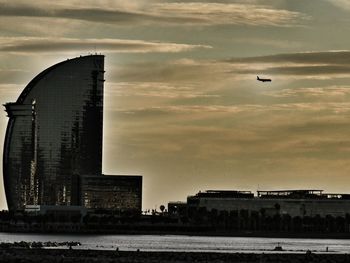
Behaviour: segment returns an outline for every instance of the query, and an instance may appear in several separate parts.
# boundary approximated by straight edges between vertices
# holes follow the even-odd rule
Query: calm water
[[[139,249],[145,251],[165,251],[226,252],[262,252],[267,253],[279,244],[288,252],[299,252],[303,253],[307,250],[323,253],[328,246],[329,252],[344,253],[350,253],[350,240],[320,239],[299,239],[277,238],[224,237],[207,237],[189,236],[167,235],[54,235],[32,234],[16,234],[0,233],[0,242],[39,241],[45,242],[46,241],[58,242],[71,241],[78,241],[83,245],[79,248],[90,249],[116,249],[117,247],[121,250],[135,250]]]

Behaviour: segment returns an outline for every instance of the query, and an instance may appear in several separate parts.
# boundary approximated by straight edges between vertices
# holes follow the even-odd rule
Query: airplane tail
[[[258,76],[257,75],[257,80],[260,80]]]

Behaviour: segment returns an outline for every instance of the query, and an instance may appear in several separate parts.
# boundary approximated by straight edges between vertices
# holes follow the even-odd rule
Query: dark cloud
[[[249,74],[289,75],[312,76],[324,75],[326,77],[329,75],[350,75],[350,51],[326,51],[324,52],[307,52],[301,53],[279,54],[275,55],[254,57],[236,58],[226,60],[226,62],[231,63],[231,65],[236,66],[233,71],[229,71],[230,73]]]
[[[206,98],[218,98],[220,95],[212,94],[205,94],[203,91],[197,90],[197,87],[193,85],[170,85],[169,83],[155,82],[137,82],[129,82],[107,83],[112,87],[110,93],[117,96],[124,97],[130,97],[137,96],[145,98],[154,97],[154,98],[173,99],[183,99]]]
[[[275,55],[254,57],[240,58],[235,58],[228,60],[228,62],[235,63],[287,63],[310,64],[350,64],[350,51],[327,51],[325,52],[305,52],[301,53],[279,54]]]
[[[68,19],[81,20],[93,22],[109,23],[122,22],[130,22],[150,20],[151,21],[155,19],[155,18],[149,15],[141,14],[118,10],[110,10],[98,8],[75,8],[67,9],[69,8],[59,9],[43,9],[36,7],[30,6],[26,6],[6,5],[6,4],[1,6],[0,15],[4,16],[27,17],[57,18],[63,18]]]
[[[197,3],[193,2],[187,3],[179,2],[177,3],[166,3],[150,4],[147,8],[145,7],[138,9],[128,9],[89,7],[72,8],[67,6],[52,8],[48,7],[44,8],[39,8],[36,6],[25,5],[2,4],[0,11],[0,16],[23,17],[59,18],[111,24],[131,24],[156,23],[160,25],[165,24],[176,24],[213,25],[236,24],[243,24],[257,26],[267,25],[274,26],[279,26],[292,25],[302,17],[300,13],[284,10],[268,9],[269,8],[253,5],[213,3]]]
[[[110,68],[112,81],[116,82],[121,81],[137,81],[160,82],[188,82],[197,81],[210,80],[214,81],[221,77],[213,71],[212,65],[197,64],[177,63],[172,63],[172,61],[163,61],[160,63],[156,62],[140,63],[136,63],[126,64],[122,67],[114,68]]]
[[[330,65],[322,66],[317,65],[313,66],[286,66],[272,67],[258,70],[254,69],[242,70],[234,71],[242,74],[254,74],[258,72],[261,74],[285,75],[301,75],[305,76],[312,75],[312,76],[319,75],[327,75],[327,74],[331,75],[336,74],[340,75],[345,74],[350,74],[350,66],[342,65]]]
[[[0,51],[6,52],[29,53],[61,52],[80,51],[78,52],[86,51],[90,51],[97,46],[99,50],[110,52],[126,52],[137,53],[160,52],[179,52],[188,51],[197,48],[210,48],[210,46],[200,45],[193,45],[172,43],[160,42],[154,42],[138,40],[114,39],[82,39],[60,38],[0,38]]]

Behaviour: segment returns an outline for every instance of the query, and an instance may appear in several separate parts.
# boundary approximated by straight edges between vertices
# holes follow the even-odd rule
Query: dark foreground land
[[[223,263],[230,262],[267,262],[273,262],[315,262],[319,263],[328,262],[350,262],[350,256],[346,254],[313,254],[309,253],[299,254],[273,254],[233,253],[212,253],[168,252],[153,252],[131,251],[112,251],[90,250],[68,249],[31,249],[9,248],[0,250],[0,263],[23,262],[43,262],[53,263],[57,262],[64,263],[72,262],[77,263],[84,262],[99,262],[103,263],[122,262],[143,262],[147,263],[160,262],[164,263],[171,262],[183,263],[184,262],[219,262]]]

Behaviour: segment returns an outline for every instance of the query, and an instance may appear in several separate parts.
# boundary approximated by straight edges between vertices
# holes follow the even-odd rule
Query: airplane
[[[259,76],[257,76],[257,80],[263,82],[271,82],[272,80],[271,79],[267,79],[259,78]]]

